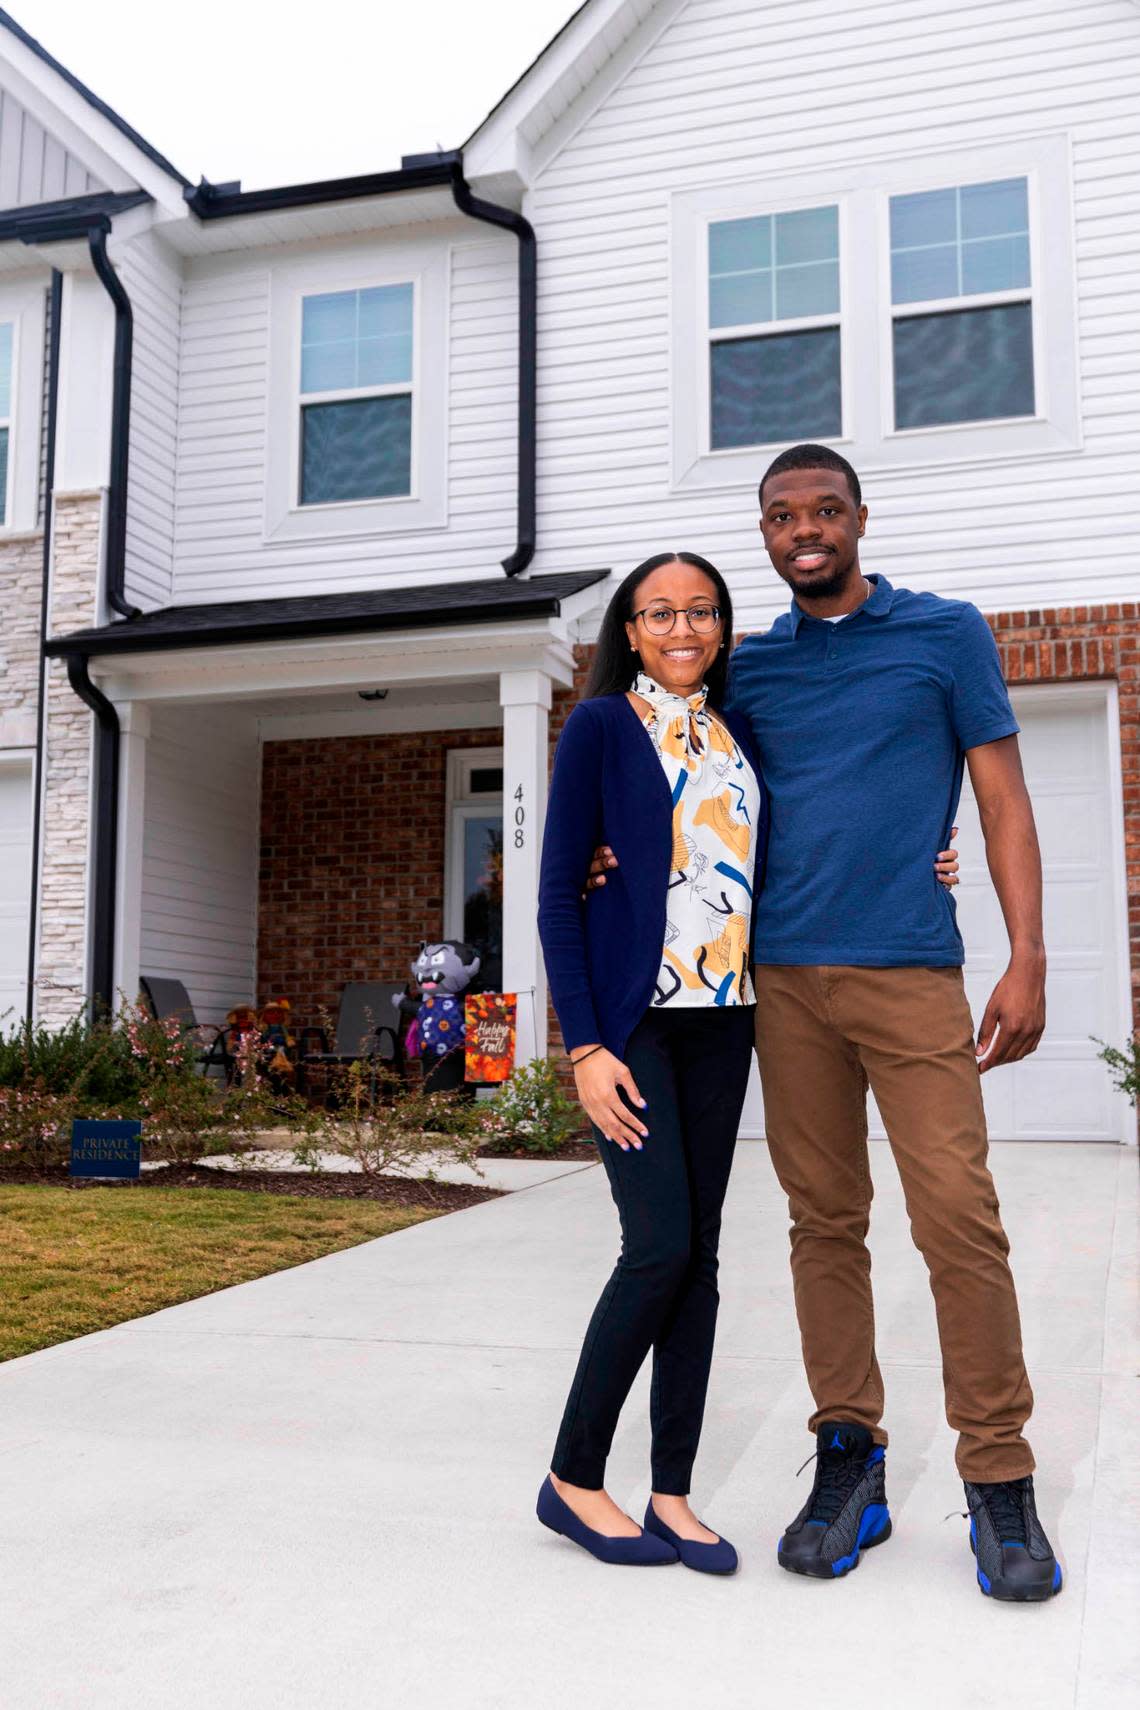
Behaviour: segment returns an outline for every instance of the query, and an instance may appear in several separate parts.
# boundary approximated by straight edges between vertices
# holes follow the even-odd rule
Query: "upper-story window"
[[[269,363],[264,527],[266,540],[349,540],[445,528],[448,503],[448,417],[450,245],[446,237],[394,235],[365,242],[349,241],[274,264],[269,279]]]
[[[13,336],[13,326],[11,322],[0,323],[0,527],[7,523],[9,512],[9,442],[11,425]]]
[[[1070,139],[1058,135],[996,141],[933,155],[906,154],[772,178],[743,179],[675,192],[671,205],[671,461],[675,488],[753,488],[769,454],[797,440],[823,440],[844,448],[860,469],[946,465],[1070,452],[1081,442]]]
[[[710,222],[708,229],[708,296],[710,445],[712,450],[776,443],[787,439],[836,437],[842,430],[839,235],[838,208],[833,205]]]
[[[301,387],[300,504],[312,505],[410,496],[413,455],[414,287],[410,282],[309,295],[303,299],[301,333]]]
[[[8,537],[37,528],[41,495],[41,433],[44,384],[46,293],[41,279],[0,283],[0,528]]]
[[[1035,400],[1028,180],[1022,177],[895,195],[890,198],[890,260],[894,425],[897,430],[1034,416]]]

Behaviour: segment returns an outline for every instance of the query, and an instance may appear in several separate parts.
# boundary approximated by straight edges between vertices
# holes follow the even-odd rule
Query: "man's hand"
[[[1032,809],[1024,780],[1016,736],[1011,736],[968,750],[966,758],[981,820],[989,868],[1001,906],[1011,946],[1010,965],[991,996],[979,1030],[976,1051],[981,1072],[1022,1059],[1036,1049],[1045,1027],[1045,956],[1042,926],[1042,869]]]
[[[604,887],[606,882],[605,875],[607,869],[616,869],[619,863],[610,846],[603,845],[596,848],[592,859],[586,884],[587,891]]]
[[[607,1139],[627,1151],[632,1147],[639,1151],[649,1132],[630,1107],[646,1109],[629,1068],[608,1050],[582,1046],[580,1062],[571,1057],[579,1099],[591,1121]],[[622,1089],[630,1102],[625,1104],[620,1095]]]
[[[984,1073],[995,1067],[1020,1060],[1036,1050],[1044,1030],[1046,1019],[1045,988],[1045,963],[1043,957],[1037,960],[1012,961],[990,997],[978,1034],[976,1049],[980,1072]]]

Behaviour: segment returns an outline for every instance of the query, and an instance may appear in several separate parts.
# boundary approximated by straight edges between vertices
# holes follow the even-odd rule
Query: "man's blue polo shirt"
[[[751,721],[771,799],[771,827],[764,887],[758,900],[754,942],[757,962],[791,965],[954,966],[965,959],[951,894],[934,877],[934,855],[946,845],[960,798],[965,750],[1018,732],[990,628],[973,604],[894,588],[883,576],[872,576],[873,591],[861,607],[837,624],[810,617],[795,602],[767,634],[748,636],[733,654],[728,703]]]

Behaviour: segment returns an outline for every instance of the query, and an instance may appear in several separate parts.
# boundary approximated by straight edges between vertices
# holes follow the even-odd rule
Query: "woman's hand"
[[[623,1089],[634,1108],[645,1109],[646,1105],[627,1066],[605,1048],[582,1046],[578,1060],[571,1056],[579,1099],[591,1121],[605,1137],[625,1150],[640,1149],[649,1132],[621,1098],[619,1089]]]
[[[952,848],[937,854],[935,865],[936,877],[945,888],[952,888],[960,883],[958,874],[959,862],[958,853]],[[953,826],[950,835],[951,844],[958,835],[958,826]]]

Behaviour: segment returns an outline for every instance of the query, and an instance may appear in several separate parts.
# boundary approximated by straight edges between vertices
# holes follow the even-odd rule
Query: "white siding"
[[[705,553],[731,575],[743,624],[764,622],[787,602],[758,541],[754,484],[714,492],[671,492],[669,452],[669,198],[672,191],[715,187],[726,180],[843,168],[848,160],[957,150],[1040,133],[1068,132],[1073,150],[1083,451],[962,469],[933,467],[865,474],[871,513],[864,563],[900,582],[973,599],[990,611],[1136,596],[1135,556],[1119,507],[1140,476],[1140,304],[1135,285],[1140,212],[1140,139],[1133,119],[1140,96],[1140,15],[1128,0],[995,0],[947,8],[942,0],[860,0],[839,10],[825,0],[691,0],[626,78],[579,124],[542,173],[527,205],[540,239],[539,553],[535,571],[550,572],[608,563],[623,571],[653,550],[680,545]]]
[[[32,117],[10,93],[0,90],[0,208],[6,209],[92,193],[107,187]]]
[[[155,708],[147,755],[141,912],[141,973],[182,979],[200,1021],[218,1022],[234,1004],[255,1000],[260,753],[252,720],[219,708]]]
[[[128,596],[147,609],[171,603],[174,526],[174,501],[178,414],[178,362],[182,283],[180,262],[149,232],[132,242],[116,260],[132,305],[134,326],[128,501],[126,588]]]
[[[267,435],[266,408],[271,260],[247,254],[192,265],[183,300],[175,549],[175,602],[192,603],[414,583],[439,571],[454,579],[501,575],[500,562],[515,546],[517,343],[517,243],[511,235],[482,237],[480,229],[466,222],[437,238],[451,247],[449,359],[451,394],[447,447],[449,524],[446,529],[305,541],[266,541],[263,516]],[[294,264],[300,252],[290,248],[287,259]]]

